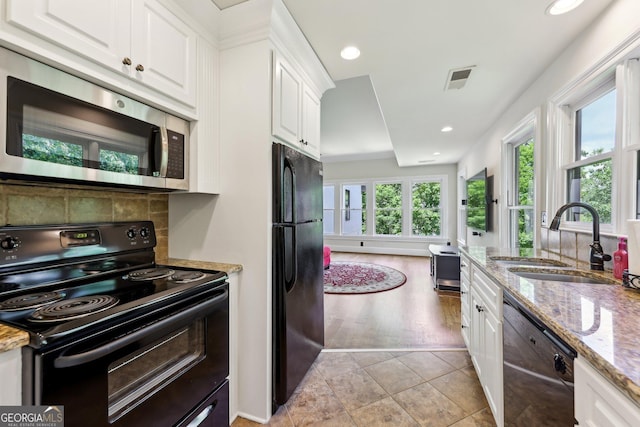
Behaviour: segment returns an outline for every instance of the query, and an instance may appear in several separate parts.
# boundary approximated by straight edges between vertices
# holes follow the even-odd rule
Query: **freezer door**
[[[315,160],[299,152],[281,144],[273,143],[273,163],[274,205],[273,219],[275,223],[291,222],[300,223],[322,219],[323,212],[322,173],[322,164]]]

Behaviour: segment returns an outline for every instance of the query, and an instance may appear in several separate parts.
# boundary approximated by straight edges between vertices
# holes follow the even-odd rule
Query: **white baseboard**
[[[430,255],[426,248],[424,249],[397,248],[375,247],[367,246],[361,247],[330,245],[332,251],[339,252],[359,253],[380,254],[397,255],[418,256],[429,257]]]

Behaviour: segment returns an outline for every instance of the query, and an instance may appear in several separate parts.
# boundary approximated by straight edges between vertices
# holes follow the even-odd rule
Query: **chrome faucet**
[[[593,220],[593,228],[592,237],[593,241],[591,245],[590,256],[590,266],[591,270],[595,270],[604,271],[604,261],[611,261],[611,255],[605,254],[599,240],[599,216],[595,208],[588,204],[581,202],[571,202],[560,207],[556,213],[550,225],[549,229],[555,231],[559,229],[562,214],[568,209],[574,207],[582,207],[591,213]]]

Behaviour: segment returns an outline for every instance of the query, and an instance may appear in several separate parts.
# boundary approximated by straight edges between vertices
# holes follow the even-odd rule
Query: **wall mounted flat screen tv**
[[[485,167],[483,170],[468,179],[466,183],[467,198],[466,202],[467,206],[467,218],[466,223],[468,227],[477,230],[485,231],[490,231],[490,214],[491,196],[490,181],[487,175],[487,170]]]

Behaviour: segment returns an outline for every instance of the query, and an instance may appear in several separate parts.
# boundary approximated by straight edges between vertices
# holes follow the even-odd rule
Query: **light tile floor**
[[[356,352],[322,352],[288,402],[280,408],[267,425],[282,427],[316,426],[321,427],[368,426],[430,426],[481,427],[496,426],[467,351],[394,351]],[[259,424],[238,417],[232,427],[252,427]]]

